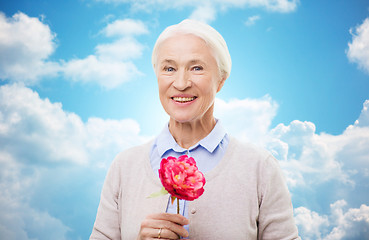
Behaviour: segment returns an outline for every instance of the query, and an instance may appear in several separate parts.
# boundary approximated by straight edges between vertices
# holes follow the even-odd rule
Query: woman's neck
[[[193,122],[189,122],[181,123],[171,118],[169,122],[169,130],[177,143],[179,145],[183,148],[188,149],[194,145],[209,134],[212,130],[216,124],[215,118],[212,115],[211,117],[198,120]]]

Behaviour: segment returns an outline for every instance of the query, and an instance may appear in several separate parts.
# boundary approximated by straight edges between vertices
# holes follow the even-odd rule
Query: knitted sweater
[[[255,148],[250,144],[239,143],[236,139],[231,138],[224,157],[217,166],[205,175],[206,183],[204,187],[205,191],[203,195],[189,204],[190,240],[206,240],[243,239],[247,240],[266,239],[299,239],[293,216],[293,210],[289,193],[276,159],[268,153]],[[149,214],[161,212],[165,212],[169,196],[163,196],[155,198],[147,198],[151,193],[159,191],[162,186],[159,179],[152,170],[149,158],[149,153],[152,142],[127,150],[117,155],[109,170],[102,190],[100,203],[96,219],[90,239],[122,239],[133,240],[137,238],[142,220]]]

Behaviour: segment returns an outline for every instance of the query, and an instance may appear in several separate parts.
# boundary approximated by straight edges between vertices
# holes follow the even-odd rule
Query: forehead
[[[190,34],[179,34],[181,35],[176,35],[168,38],[161,43],[158,49],[158,61],[169,58],[186,58],[190,57],[194,58],[206,58],[213,57],[212,51],[208,44],[201,38],[197,36]]]

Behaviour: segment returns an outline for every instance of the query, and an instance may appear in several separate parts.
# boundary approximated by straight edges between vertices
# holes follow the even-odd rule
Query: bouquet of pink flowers
[[[149,197],[153,197],[169,193],[172,198],[172,204],[176,198],[177,200],[177,213],[179,213],[179,199],[182,199],[191,201],[196,199],[200,197],[204,192],[205,178],[203,173],[199,171],[193,158],[186,155],[183,155],[177,158],[169,156],[168,158],[163,158],[160,165],[159,173],[159,177],[163,186],[162,190],[158,193],[153,194]]]

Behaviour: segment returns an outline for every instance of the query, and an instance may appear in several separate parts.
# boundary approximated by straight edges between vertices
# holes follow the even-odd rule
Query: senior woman
[[[277,162],[270,154],[247,143],[241,143],[227,134],[220,121],[213,117],[215,95],[221,89],[231,70],[231,60],[226,43],[220,34],[209,25],[192,20],[185,20],[181,23],[166,28],[157,40],[153,50],[152,61],[158,82],[160,101],[170,118],[169,122],[155,139],[143,145],[132,148],[119,154],[113,162],[107,175],[102,191],[100,203],[96,219],[90,239],[168,239],[189,238],[193,240],[202,239],[299,239],[294,219],[290,196]],[[189,155],[195,159],[199,170],[205,174],[206,182],[204,195],[193,201],[180,200],[181,214],[176,214],[176,202],[172,203],[169,197],[147,198],[150,194],[161,188],[158,172],[161,160],[170,156],[178,157],[184,154]]]

